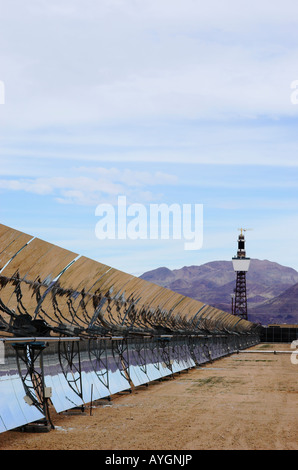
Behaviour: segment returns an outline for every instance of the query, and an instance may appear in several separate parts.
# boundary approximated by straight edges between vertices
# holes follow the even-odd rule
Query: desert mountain
[[[247,277],[248,314],[251,321],[259,321],[264,324],[276,321],[286,323],[298,323],[298,272],[292,268],[286,267],[274,262],[264,260],[252,259]],[[200,266],[191,266],[173,270],[163,267],[144,273],[141,278],[170,289],[174,291],[209,304],[229,312],[231,311],[231,295],[234,291],[236,277],[231,261],[214,261]]]
[[[254,307],[251,311],[251,316],[252,322],[259,318],[267,318],[269,322],[283,323],[287,323],[298,324],[298,283],[297,283],[276,297],[258,306]]]

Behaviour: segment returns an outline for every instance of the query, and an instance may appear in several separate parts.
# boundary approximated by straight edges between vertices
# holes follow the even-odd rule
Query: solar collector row
[[[52,388],[51,402],[58,413],[77,407],[83,406],[94,400],[105,398],[125,390],[152,382],[223,356],[235,351],[240,347],[244,348],[253,344],[253,338],[228,338],[221,336],[215,340],[211,337],[207,338],[194,338],[188,343],[183,339],[154,339],[150,338],[129,339],[125,342],[126,348],[121,351],[122,345],[121,340],[100,339],[73,341],[63,340],[51,341],[43,351],[43,369],[45,386]],[[26,392],[22,378],[26,377],[33,388],[32,380],[28,374],[25,364],[17,363],[16,355],[12,344],[5,342],[5,363],[0,365],[0,433],[44,418],[43,414],[33,405],[29,406],[24,399]],[[76,353],[68,361],[67,356],[73,346]],[[115,343],[119,345],[119,353]]]
[[[68,335],[72,327],[83,333],[95,328],[99,331],[137,332],[150,332],[157,336],[162,328],[175,334],[192,330],[197,334],[233,334],[229,340],[232,349],[238,345],[234,335],[247,335],[254,331],[254,325],[227,313],[144,280],[51,244],[0,224],[0,311],[0,322],[4,330],[3,334],[8,336],[11,323],[27,315],[33,320],[44,320],[51,329],[52,335],[57,335],[57,328],[65,327]],[[110,395],[159,379],[192,367],[196,364],[227,354],[229,350],[223,339],[217,341],[214,335],[211,342],[198,338],[190,348],[187,338],[171,341],[144,338],[127,340],[126,347],[120,341],[112,344],[110,340],[92,339],[92,348],[87,340],[74,345],[79,348],[70,363],[67,359],[72,347],[68,342],[51,342],[43,352],[43,361],[45,385],[52,388],[52,402],[57,412],[61,412]],[[22,376],[29,372],[24,369],[20,375],[14,348],[10,344],[6,349],[6,362],[0,366],[0,432],[43,418],[42,413],[34,405],[30,406],[24,400],[25,391]],[[250,342],[248,335],[244,342]],[[116,343],[120,349],[117,353]]]
[[[93,300],[109,294],[115,299],[130,302],[134,300],[139,316],[135,317],[144,326],[150,328],[164,324],[175,330],[191,324],[192,320],[201,309],[200,315],[197,319],[197,328],[201,327],[217,333],[222,327],[232,331],[240,332],[249,330],[251,323],[231,315],[169,290],[84,257],[77,258],[77,254],[30,236],[2,226],[0,233],[3,248],[0,256],[1,266],[5,266],[1,274],[7,279],[17,275],[22,284],[22,303],[25,307],[27,313],[33,317],[43,319],[56,325],[61,321],[69,325],[86,328],[93,316],[94,310]],[[113,303],[109,305],[109,310],[103,309],[97,324],[103,323],[105,327],[114,326],[124,326],[123,318]],[[15,286],[9,283],[1,291],[1,299],[6,306],[13,309],[15,305]],[[62,293],[67,291],[67,295],[56,296],[55,301],[56,312],[59,312],[58,318],[53,309],[51,294],[55,293],[56,288]],[[37,286],[42,300],[38,306],[32,292]],[[133,322],[128,316],[125,320],[128,325]],[[52,282],[58,277],[57,283]],[[147,312],[142,317],[141,312]]]

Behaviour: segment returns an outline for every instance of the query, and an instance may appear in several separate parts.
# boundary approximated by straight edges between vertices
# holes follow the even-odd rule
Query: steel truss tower
[[[239,229],[241,232],[238,238],[238,245],[237,256],[233,257],[232,259],[234,271],[236,272],[236,284],[234,300],[232,304],[232,314],[236,315],[243,319],[248,320],[247,307],[246,278],[246,274],[249,268],[250,262],[250,258],[246,258],[245,243],[245,238],[243,233],[247,229]]]

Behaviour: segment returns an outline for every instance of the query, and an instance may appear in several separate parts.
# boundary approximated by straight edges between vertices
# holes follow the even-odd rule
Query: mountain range
[[[294,269],[266,260],[252,259],[247,277],[248,320],[266,325],[274,323],[298,324],[298,272]],[[236,284],[236,275],[233,269],[232,261],[214,261],[198,266],[190,266],[172,270],[162,267],[146,272],[140,276],[141,278],[218,308],[231,313],[231,295],[234,291]]]

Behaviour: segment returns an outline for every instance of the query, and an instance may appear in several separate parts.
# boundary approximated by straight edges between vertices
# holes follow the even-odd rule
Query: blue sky
[[[0,80],[5,84],[5,104],[0,104],[0,218],[3,223],[135,275],[160,266],[172,268],[231,258],[235,253],[238,227],[253,228],[247,235],[247,254],[253,258],[268,259],[298,269],[298,143],[298,105],[293,103],[291,84],[298,79],[298,4],[294,1],[252,1],[247,4],[234,1],[154,0],[61,0],[0,1]],[[185,251],[183,240],[98,240],[95,235],[97,205],[103,203],[115,204],[119,195],[126,195],[129,203],[154,204],[204,204],[203,245],[199,251]]]

